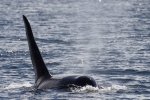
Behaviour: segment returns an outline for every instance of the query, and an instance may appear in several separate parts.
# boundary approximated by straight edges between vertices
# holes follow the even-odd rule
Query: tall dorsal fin
[[[51,78],[52,76],[50,75],[46,66],[41,55],[38,47],[34,39],[34,38],[30,24],[27,18],[23,15],[23,18],[25,26],[26,34],[29,47],[29,48],[31,59],[33,66],[35,74],[35,84],[38,80],[39,78],[40,80],[41,81],[42,81],[41,78]]]

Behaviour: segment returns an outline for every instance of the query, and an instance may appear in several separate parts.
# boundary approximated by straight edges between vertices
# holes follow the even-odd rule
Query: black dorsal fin
[[[39,81],[38,79],[40,79],[40,81],[42,81],[41,78],[44,79],[42,78],[46,79],[44,78],[50,78],[52,77],[49,73],[47,68],[44,62],[38,47],[34,39],[34,38],[30,24],[27,18],[23,15],[23,18],[25,26],[26,34],[29,47],[29,48],[31,59],[33,66],[35,74],[35,82],[36,84],[38,80]]]

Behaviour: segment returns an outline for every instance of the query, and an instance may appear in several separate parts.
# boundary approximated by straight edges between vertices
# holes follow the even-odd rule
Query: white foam
[[[4,88],[7,89],[12,89],[24,87],[31,87],[32,85],[32,84],[28,82],[23,82],[25,83],[12,83],[6,87]]]
[[[87,85],[87,86],[79,88],[72,88],[71,91],[74,92],[98,92],[99,88],[98,87],[94,87]]]
[[[120,90],[125,90],[128,88],[126,86],[118,85],[113,85],[105,87],[101,86],[102,87],[94,87],[87,85],[87,86],[79,88],[72,88],[71,91],[74,92],[92,92],[105,93],[112,92],[116,92]]]

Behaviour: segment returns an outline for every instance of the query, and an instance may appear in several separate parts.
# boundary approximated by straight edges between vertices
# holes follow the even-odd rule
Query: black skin
[[[96,81],[91,77],[89,76],[69,76],[61,78],[62,79],[53,78],[51,74],[49,73],[47,68],[42,57],[38,47],[35,41],[30,24],[27,18],[23,15],[23,18],[25,26],[26,34],[29,48],[30,54],[31,59],[33,67],[35,74],[35,85],[36,89],[40,89],[57,88],[62,88],[79,87],[83,87],[87,85],[94,86],[92,87],[97,87]]]
[[[97,87],[97,85],[95,81],[92,77],[86,76],[67,76],[69,77],[65,77],[60,80],[59,84],[60,84],[65,87],[75,87],[73,86],[83,87],[87,85],[94,86],[92,87]]]

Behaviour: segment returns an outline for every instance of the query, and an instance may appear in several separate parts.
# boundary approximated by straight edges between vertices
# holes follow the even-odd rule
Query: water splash
[[[93,87],[89,85],[82,87],[71,88],[69,89],[73,92],[98,92],[99,88],[97,87]]]
[[[79,88],[71,88],[71,91],[74,92],[93,92],[102,93],[115,92],[123,90],[127,90],[127,87],[126,86],[116,85],[107,86],[106,88],[106,86],[94,87],[87,85],[87,86]]]

